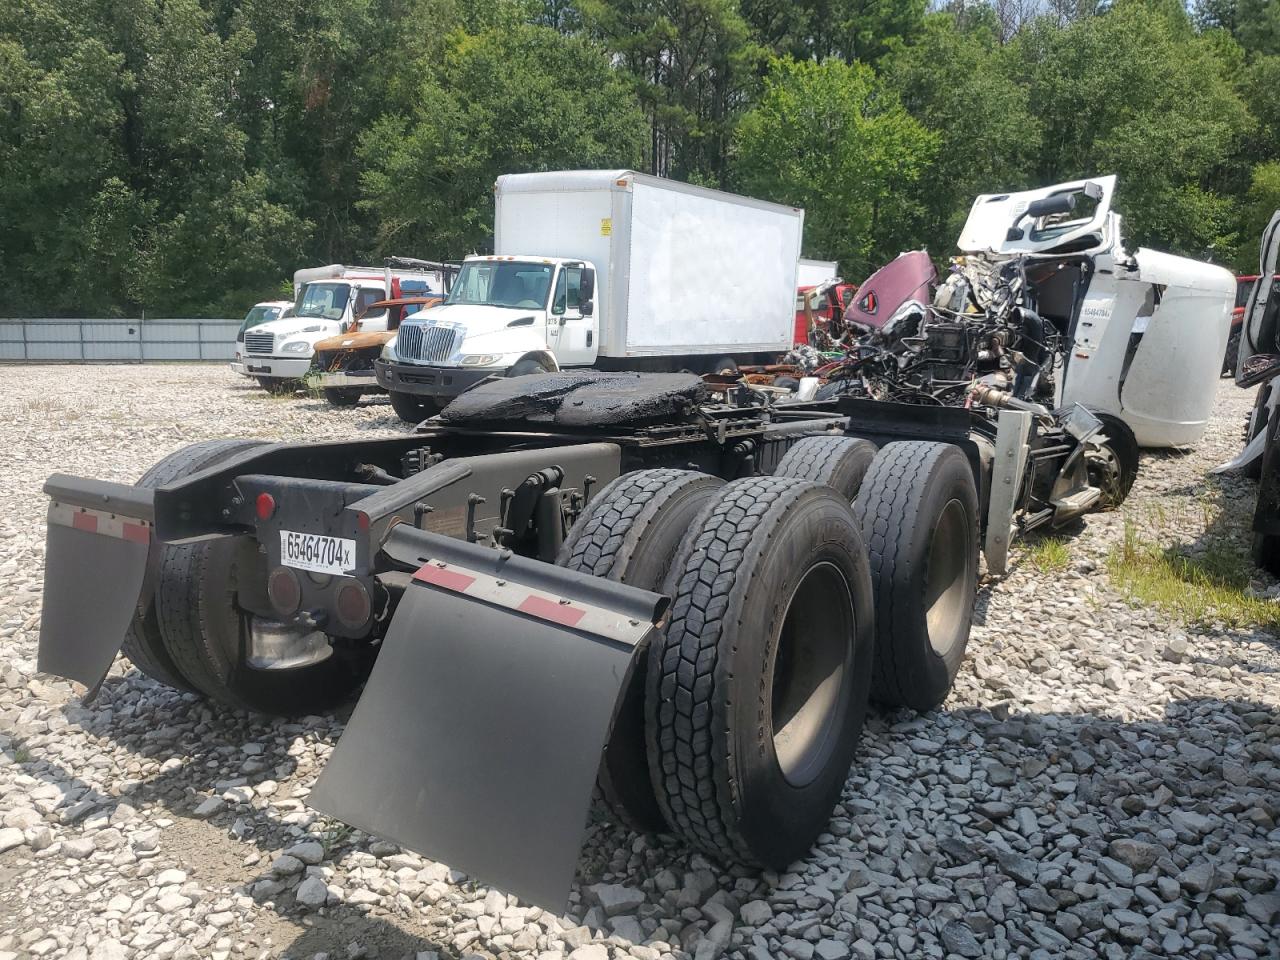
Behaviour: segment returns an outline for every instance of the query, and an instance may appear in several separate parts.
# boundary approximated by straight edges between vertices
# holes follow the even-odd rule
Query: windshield
[[[294,315],[298,317],[337,320],[342,318],[348,302],[351,285],[343,283],[312,283],[305,285],[295,308]]]
[[[514,261],[477,261],[464,264],[446,301],[449,304],[472,304],[524,309],[541,309],[546,305],[553,269],[552,264],[537,264]]]
[[[277,319],[281,311],[279,307],[255,306],[246,315],[237,333],[237,340],[242,342],[245,331],[255,326]]]

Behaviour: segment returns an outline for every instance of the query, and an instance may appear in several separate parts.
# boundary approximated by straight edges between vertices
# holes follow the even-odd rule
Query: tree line
[[[1280,4],[1261,0],[1117,0],[798,0],[8,0],[0,18],[0,315],[239,315],[255,300],[275,295],[296,267],[331,262],[376,262],[387,254],[450,259],[491,247],[493,182],[500,173],[563,168],[632,168],[805,207],[807,256],[839,260],[844,277],[859,279],[904,249],[926,245],[937,257],[949,253],[974,195],[1110,172],[1121,176],[1117,202],[1130,241],[1248,269],[1265,219],[1280,203]]]

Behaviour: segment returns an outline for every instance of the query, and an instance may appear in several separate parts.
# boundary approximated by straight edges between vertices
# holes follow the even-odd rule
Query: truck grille
[[[274,335],[270,333],[254,333],[250,332],[245,334],[244,340],[246,353],[252,355],[261,355],[270,356],[273,350],[274,342]]]
[[[396,351],[402,359],[430,362],[444,362],[453,352],[457,332],[449,328],[416,324],[407,324],[400,327],[397,339]]]

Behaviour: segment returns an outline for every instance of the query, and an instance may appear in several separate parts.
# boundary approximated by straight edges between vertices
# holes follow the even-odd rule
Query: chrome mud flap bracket
[[[54,474],[44,486],[51,499],[47,517],[45,570],[37,668],[42,672],[77,681],[88,688],[85,701],[93,699],[122,644],[145,590],[149,590],[148,558],[153,537],[153,490],[126,485]]]
[[[623,689],[669,602],[663,596],[402,525],[394,527],[383,550],[395,560],[418,567],[402,597],[365,690],[308,801],[315,809],[428,856],[558,913],[564,909],[584,835],[594,781]]]

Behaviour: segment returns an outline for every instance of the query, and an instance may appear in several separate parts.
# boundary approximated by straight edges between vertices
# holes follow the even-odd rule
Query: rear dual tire
[[[865,716],[873,646],[871,586],[865,551],[847,500],[827,486],[783,477],[753,477],[729,483],[698,515],[669,571],[665,592],[673,597],[669,626],[650,650],[646,673],[645,726],[650,774],[662,818],[686,841],[719,859],[778,869],[806,853],[827,823],[845,782]]]
[[[871,695],[876,702],[924,711],[940,705],[948,695],[963,659],[971,627],[978,569],[978,503],[973,472],[963,452],[952,444],[910,441],[885,444],[873,460],[853,506],[868,551],[876,612],[874,677]]]
[[[297,669],[263,670],[250,667],[245,660],[248,615],[237,604],[237,582],[257,544],[245,537],[226,537],[189,544],[155,544],[152,551],[158,575],[155,588],[138,608],[121,650],[145,674],[170,687],[199,694],[230,707],[278,715],[296,715],[323,712],[346,700],[361,681],[372,661],[372,654],[355,654],[351,659],[334,654],[317,665]],[[138,486],[159,488],[263,444],[258,440],[216,440],[193,444],[161,460],[138,481]]]
[[[556,561],[559,566],[653,591],[660,591],[674,556],[695,517],[725,484],[719,477],[675,469],[647,469],[624,474],[601,489],[572,526]],[[646,654],[641,655],[626,689],[598,772],[597,787],[606,805],[617,819],[638,831],[660,831],[666,828],[649,775],[644,732],[644,685]]]
[[[808,480],[828,485],[852,502],[857,495],[863,480],[877,452],[877,446],[868,440],[837,435],[807,436],[796,442],[783,456],[773,472],[774,476]]]

